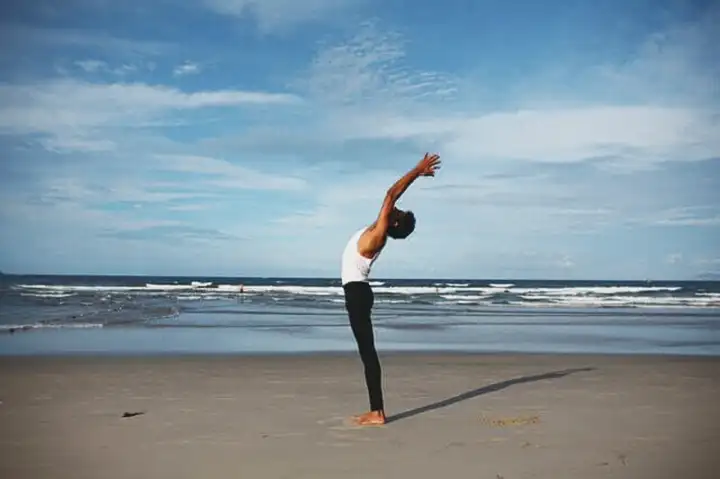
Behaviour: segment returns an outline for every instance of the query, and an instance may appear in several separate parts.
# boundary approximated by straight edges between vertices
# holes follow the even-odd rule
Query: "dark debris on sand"
[[[129,418],[142,415],[146,413],[144,412],[124,412],[122,416],[122,418]]]

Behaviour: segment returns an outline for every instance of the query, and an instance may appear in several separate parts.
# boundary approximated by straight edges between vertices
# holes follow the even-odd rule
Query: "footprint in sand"
[[[307,436],[307,434],[303,432],[276,432],[274,433],[265,433],[261,434],[261,438],[265,439],[274,438],[283,438],[296,437]]]
[[[480,418],[481,422],[492,426],[499,427],[515,426],[518,425],[535,424],[540,422],[540,417],[536,415],[531,416],[519,417],[496,418],[494,419],[483,416]]]
[[[329,425],[335,425],[342,424],[345,420],[347,418],[340,416],[331,416],[317,421],[317,424],[324,426]]]
[[[340,441],[327,442],[321,441],[316,443],[318,446],[325,447],[351,447],[353,444],[349,442],[338,442]]]

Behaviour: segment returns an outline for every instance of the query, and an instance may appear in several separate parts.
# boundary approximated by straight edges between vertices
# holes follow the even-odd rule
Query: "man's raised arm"
[[[373,225],[368,228],[362,235],[358,245],[360,253],[369,258],[374,257],[378,250],[384,246],[389,228],[393,220],[393,213],[396,203],[400,197],[415,180],[421,176],[434,176],[435,172],[440,166],[439,155],[435,154],[431,155],[426,153],[423,159],[411,170],[393,184],[388,190],[385,196],[381,209],[377,218]]]
[[[423,159],[417,165],[398,180],[388,189],[375,225],[376,228],[380,234],[385,234],[389,226],[390,218],[392,212],[398,200],[411,184],[420,176],[434,176],[435,172],[440,166],[439,155],[435,154],[431,155],[426,153]]]

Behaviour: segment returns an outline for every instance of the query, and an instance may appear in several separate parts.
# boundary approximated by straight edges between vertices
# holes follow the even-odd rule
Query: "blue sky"
[[[444,167],[435,179],[418,179],[399,205],[417,212],[417,231],[410,239],[390,243],[374,270],[375,277],[563,278],[572,279],[689,279],[720,272],[720,33],[712,28],[720,19],[716,2],[668,0],[553,1],[305,0],[67,0],[60,9],[57,2],[33,0],[0,6],[0,148],[0,270],[19,273],[339,276],[340,254],[350,234],[374,219],[386,189],[430,150],[441,153]]]

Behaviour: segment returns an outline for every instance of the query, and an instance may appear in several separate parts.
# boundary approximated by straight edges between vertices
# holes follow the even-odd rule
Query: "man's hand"
[[[418,164],[415,168],[420,176],[430,176],[434,177],[436,170],[440,169],[440,164],[439,155],[426,153],[424,157]]]

